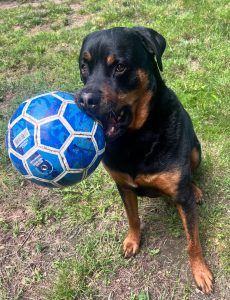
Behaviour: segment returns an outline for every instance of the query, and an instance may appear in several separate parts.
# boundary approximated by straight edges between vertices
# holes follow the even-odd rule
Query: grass
[[[196,290],[192,281],[186,254],[184,233],[175,208],[170,206],[160,199],[155,200],[143,199],[140,203],[140,211],[144,226],[141,252],[135,259],[124,260],[121,253],[121,246],[127,226],[126,220],[120,199],[113,183],[101,167],[88,179],[76,186],[59,190],[50,190],[37,187],[25,181],[14,171],[6,154],[4,138],[8,120],[19,103],[33,95],[52,90],[75,91],[81,87],[77,61],[82,40],[90,31],[116,26],[132,26],[141,25],[151,27],[162,33],[167,38],[167,48],[163,57],[164,77],[169,86],[174,89],[191,116],[203,148],[203,166],[195,178],[205,193],[205,203],[199,208],[201,237],[206,256],[216,277],[215,298],[226,300],[229,296],[230,264],[230,210],[229,197],[230,193],[229,90],[229,31],[228,20],[229,4],[226,0],[191,1],[107,0],[64,1],[16,1],[12,3],[5,1],[0,5],[0,55],[2,59],[0,66],[0,254],[0,299],[108,299],[164,299],[205,299]]]

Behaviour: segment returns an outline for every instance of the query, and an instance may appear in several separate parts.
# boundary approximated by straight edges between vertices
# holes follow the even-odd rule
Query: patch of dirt
[[[9,9],[16,8],[20,6],[30,5],[34,7],[38,6],[44,1],[29,1],[21,3],[21,2],[16,1],[12,0],[13,1],[7,0],[9,1],[2,0],[4,1],[1,1],[0,5],[0,9],[4,10],[5,9]]]
[[[78,15],[73,14],[70,19],[69,21],[69,25],[68,26],[70,29],[76,27],[80,27],[84,25],[92,16],[88,15],[82,15],[78,14]]]
[[[65,1],[61,0],[52,0],[53,3],[57,4],[61,4]]]
[[[206,259],[215,275],[215,293],[209,296],[204,295],[196,286],[193,279],[186,249],[186,239],[184,234],[177,238],[169,234],[166,229],[164,223],[168,213],[161,209],[156,209],[157,205],[148,203],[147,206],[142,208],[143,220],[146,220],[142,227],[142,243],[140,253],[135,257],[128,260],[128,265],[119,269],[108,285],[94,280],[91,284],[96,288],[100,287],[98,298],[105,300],[109,299],[114,300],[130,300],[131,295],[138,294],[142,291],[148,291],[150,299],[169,299],[208,300],[226,300],[226,295],[230,295],[229,277],[219,270],[219,259],[214,248],[208,249],[212,255],[205,253],[205,240],[202,239],[203,248]],[[150,214],[159,214],[159,218],[155,219],[148,218]],[[159,253],[152,255],[151,252],[152,249],[158,249]]]
[[[74,11],[79,11],[83,6],[84,5],[77,3],[73,3],[75,4],[70,4],[71,9]]]
[[[161,251],[157,256],[151,256],[145,252],[144,247],[140,254],[130,260],[129,266],[125,268],[121,268],[108,286],[103,287],[103,283],[100,283],[100,290],[99,299],[107,300],[109,295],[112,295],[111,300],[130,300],[131,295],[140,293],[142,291],[148,291],[150,299],[183,299],[196,300],[205,299],[214,300],[219,299],[224,300],[228,298],[225,296],[230,294],[229,280],[224,273],[216,274],[215,287],[215,292],[209,296],[203,294],[196,286],[192,277],[188,259],[185,250],[184,244],[181,238],[177,241],[167,238],[162,238]],[[212,259],[218,259],[217,257]]]
[[[5,94],[5,96],[0,99],[0,118],[2,114],[3,115],[7,115],[7,113],[9,109],[11,106],[13,100],[15,96],[13,93],[9,92]]]
[[[68,27],[70,28],[79,27],[83,26],[91,17],[92,19],[92,15],[82,15],[78,12],[82,9],[83,5],[78,3],[74,4],[70,4],[70,8],[72,9],[73,13],[70,18]]]
[[[9,299],[12,299],[22,291],[23,291],[23,299],[40,299],[40,294],[39,290],[43,289],[47,289],[52,285],[53,279],[53,270],[50,262],[71,255],[74,250],[67,240],[63,231],[61,224],[57,227],[55,223],[55,230],[52,231],[46,228],[36,227],[33,226],[26,230],[22,227],[18,236],[11,236],[6,233],[3,240],[0,233],[0,244],[5,246],[1,250],[1,256],[0,265],[1,271],[0,275],[3,282],[3,286],[7,292]],[[23,226],[23,220],[20,220],[20,225]],[[52,228],[52,222],[48,225]]]
[[[51,31],[50,25],[46,24],[42,24],[44,25],[39,25],[31,28],[30,30],[30,34],[35,34],[39,32],[47,32]]]
[[[19,4],[15,1],[1,1],[0,5],[0,9],[6,9],[18,7]]]
[[[190,63],[191,67],[192,70],[195,71],[199,70],[200,69],[200,65],[199,60],[194,58],[195,59],[192,59]]]
[[[81,15],[79,12],[83,6],[84,5],[77,3],[73,3],[75,4],[68,4],[71,9],[73,13],[69,15],[66,24],[66,29],[70,29],[83,26],[86,22],[92,18],[92,15]],[[16,1],[3,1],[0,5],[0,9],[3,9],[16,8],[20,6],[25,6],[29,5],[33,7],[37,7],[43,3],[43,1],[36,1],[32,2],[32,1],[20,3]],[[44,25],[39,25],[32,28],[28,33],[35,34],[43,31],[47,32],[52,30],[51,25],[52,24],[42,24]],[[58,5],[66,3],[62,0],[54,0],[56,1],[51,1]],[[21,29],[23,27],[19,26],[15,26],[14,28],[16,31]]]
[[[50,219],[46,226],[26,224],[32,215],[31,206],[27,205],[27,201],[31,201],[31,197],[37,197],[42,205],[49,201],[56,202],[61,201],[60,195],[49,189],[37,187],[29,181],[25,181],[18,189],[16,194],[11,194],[9,199],[6,197],[0,201],[0,214],[1,218],[0,233],[0,281],[1,279],[0,296],[2,288],[7,297],[2,299],[14,299],[17,295],[21,295],[21,299],[31,299],[36,300],[41,299],[41,290],[49,290],[53,283],[53,278],[54,268],[51,263],[57,260],[74,255],[75,251],[75,244],[71,243],[70,234],[70,229],[66,231],[65,220],[59,221]]]
[[[178,283],[182,289],[184,284],[188,282],[190,276],[188,266],[184,254],[183,247],[181,250],[181,241],[177,244],[171,239],[162,237],[161,239],[155,239],[155,241],[152,245],[152,249],[160,249],[160,253],[156,256],[152,256],[146,252],[146,245],[142,245],[142,250],[136,257],[131,259],[128,268],[123,268],[119,270],[112,282],[102,293],[101,295],[103,299],[107,299],[109,292],[113,291],[113,300],[126,299],[130,299],[131,294],[133,293],[137,294],[142,290],[148,289],[151,299],[160,299],[164,290],[165,295],[170,295],[172,287],[176,287]],[[183,276],[183,282],[177,283],[179,277],[182,272]],[[181,294],[178,294],[176,299],[182,299]],[[172,247],[175,248],[173,252],[171,251]],[[172,264],[176,265],[172,269]]]
[[[21,30],[23,28],[19,25],[17,25],[13,27],[15,31]]]

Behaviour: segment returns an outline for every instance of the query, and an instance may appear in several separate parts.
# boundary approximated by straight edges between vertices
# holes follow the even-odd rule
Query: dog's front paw
[[[200,289],[201,289],[203,293],[208,294],[210,294],[213,290],[213,280],[214,282],[213,276],[207,265],[206,265],[204,261],[199,261],[201,262],[196,262],[192,264],[192,270],[194,277],[196,283],[199,288]]]
[[[127,258],[128,258],[137,254],[139,250],[140,242],[140,238],[130,234],[128,234],[128,235],[124,241],[123,243],[123,247],[124,257]]]

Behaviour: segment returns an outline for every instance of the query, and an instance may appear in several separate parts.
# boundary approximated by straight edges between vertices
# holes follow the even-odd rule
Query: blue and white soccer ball
[[[81,181],[93,172],[101,161],[105,147],[105,140],[102,125],[80,110],[74,102],[74,95],[64,92],[51,92],[30,99],[22,103],[10,119],[6,136],[6,143],[9,156],[12,163],[17,170],[25,177],[41,185],[48,186],[67,186]]]

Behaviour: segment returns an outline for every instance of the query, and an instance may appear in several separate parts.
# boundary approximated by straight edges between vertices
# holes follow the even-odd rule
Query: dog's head
[[[128,128],[133,129],[141,128],[147,118],[149,110],[149,103],[157,89],[157,76],[159,77],[158,67],[162,72],[162,65],[161,58],[166,45],[165,40],[162,35],[151,29],[140,27],[132,28],[116,28],[95,32],[90,34],[84,39],[80,54],[79,62],[81,77],[85,87],[77,94],[76,99],[77,104],[86,112],[101,121],[104,127],[107,139],[113,139],[123,134]]]

